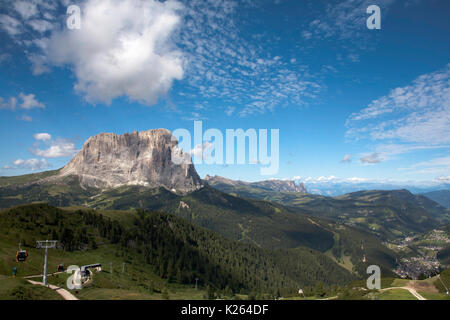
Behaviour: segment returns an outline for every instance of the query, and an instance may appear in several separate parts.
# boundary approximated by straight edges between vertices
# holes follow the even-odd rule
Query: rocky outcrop
[[[294,181],[290,180],[265,180],[267,181],[262,181],[254,183],[252,183],[253,186],[257,186],[275,191],[282,192],[293,192],[302,193],[306,194],[307,192],[306,188],[303,183],[298,183],[297,185]]]
[[[271,191],[284,192],[294,192],[306,194],[307,192],[306,188],[302,182],[297,184],[291,180],[277,180],[275,179],[256,182],[246,182],[238,180],[233,180],[218,176],[213,176],[205,175],[204,181],[212,186],[216,186],[220,184],[224,185],[235,186],[246,186],[258,188],[267,190]]]
[[[172,160],[172,155],[179,154],[186,156],[178,147],[178,142],[167,129],[156,129],[140,132],[127,133],[120,135],[109,133],[102,133],[88,139],[84,144],[82,150],[60,171],[60,176],[74,175],[80,177],[80,185],[105,189],[127,185],[138,185],[150,187],[164,187],[172,191],[181,192],[188,192],[196,190],[202,187],[202,182],[192,163],[175,164]]]

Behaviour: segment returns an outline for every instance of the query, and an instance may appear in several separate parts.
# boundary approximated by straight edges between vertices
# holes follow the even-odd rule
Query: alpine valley
[[[156,129],[120,135],[105,133],[89,138],[75,157],[62,169],[12,177],[0,177],[0,237],[1,251],[0,278],[8,275],[12,267],[18,266],[18,276],[36,275],[42,267],[42,253],[34,247],[37,239],[58,239],[58,249],[50,253],[50,265],[65,264],[101,263],[104,267],[93,284],[77,293],[80,299],[140,298],[145,299],[261,298],[298,297],[299,288],[308,297],[368,298],[364,292],[352,289],[367,278],[367,266],[380,265],[384,286],[388,287],[400,279],[424,279],[440,273],[446,278],[450,261],[450,210],[434,201],[448,204],[449,193],[416,195],[406,190],[360,191],[334,197],[309,194],[305,185],[293,181],[273,180],[249,183],[216,176],[200,178],[193,164],[175,164],[171,159],[173,154],[189,157],[178,148],[178,143],[168,130]],[[0,296],[42,297],[36,288],[6,278]],[[18,242],[29,251],[29,258],[25,264],[18,265],[13,254]],[[66,282],[66,275],[53,275],[48,280],[58,286]],[[436,290],[443,290],[435,279]]]

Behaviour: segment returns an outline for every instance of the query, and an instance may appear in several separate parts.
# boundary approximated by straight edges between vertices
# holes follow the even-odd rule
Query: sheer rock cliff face
[[[180,192],[189,192],[202,188],[202,182],[191,162],[187,161],[181,164],[177,164],[172,161],[172,155],[176,154],[190,160],[189,156],[178,149],[176,140],[167,129],[157,129],[140,132],[126,133],[122,135],[118,135],[111,133],[103,133],[89,138],[84,144],[82,149],[61,171],[60,176],[74,175],[79,177],[82,186],[106,189],[127,185],[138,185],[150,187],[164,187],[170,190]]]

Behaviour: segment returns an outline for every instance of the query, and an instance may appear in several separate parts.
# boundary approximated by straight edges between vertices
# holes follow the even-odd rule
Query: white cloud
[[[355,177],[343,178],[332,175],[330,176],[308,177],[301,178],[303,177],[294,177],[294,180],[304,182],[308,184],[322,185],[345,184],[359,184],[363,183],[372,184],[390,184],[394,185],[396,184],[403,185],[407,184],[416,185],[430,185],[435,184],[436,181],[398,181],[391,179],[375,179],[360,177]]]
[[[44,20],[36,20],[38,19],[34,20],[27,21],[27,25],[28,23],[34,30],[42,33],[53,29],[54,25],[48,21]]]
[[[52,166],[51,165],[50,163],[48,163],[46,159],[40,159],[32,158],[34,159],[29,159],[25,160],[21,159],[18,159],[13,162],[14,166],[4,166],[3,169],[27,169],[32,171],[39,170],[43,170],[48,168]]]
[[[379,159],[383,161],[398,159],[398,155],[399,155],[421,151],[439,149],[446,149],[450,148],[450,145],[431,145],[417,144],[405,143],[401,144],[400,142],[396,144],[380,144],[375,147],[375,153],[367,153],[363,154],[363,157],[373,154],[377,154]]]
[[[352,161],[351,156],[352,155],[346,154],[342,160],[339,162],[344,163],[350,163]]]
[[[305,30],[303,31],[302,32],[302,37],[307,40],[308,40],[313,36],[312,32],[310,32],[306,30]]]
[[[14,111],[17,105],[17,98],[15,97],[11,97],[7,100],[3,99],[5,98],[0,97],[0,109],[5,109]]]
[[[322,176],[318,177],[308,177],[304,178],[303,182],[314,183],[328,182],[336,180],[338,178],[335,176]]]
[[[50,37],[42,37],[39,44],[42,54],[30,56],[37,74],[50,66],[69,66],[75,74],[77,81],[74,89],[85,96],[86,100],[92,103],[102,102],[108,104],[115,98],[124,96],[147,105],[154,105],[160,96],[167,94],[174,80],[180,80],[183,76],[183,55],[173,47],[172,35],[180,23],[179,10],[183,7],[177,2],[172,0],[161,2],[154,0],[101,0],[87,0],[81,4],[82,16],[81,30],[70,30],[65,27],[53,31]]]
[[[244,117],[253,114],[263,114],[284,106],[304,106],[314,101],[322,87],[308,71],[307,67],[291,63],[290,57],[282,57],[261,46],[259,42],[249,41],[243,38],[238,30],[236,18],[239,10],[245,10],[246,6],[258,5],[258,2],[190,0],[186,2],[184,25],[180,32],[179,40],[187,57],[186,74],[186,82],[193,92],[179,97],[180,101],[184,101],[189,98],[197,102],[201,99],[207,101],[213,99],[220,99],[224,104],[224,112],[229,111],[228,106],[243,106],[241,110],[234,110],[233,114]],[[254,35],[255,39],[261,35]]]
[[[78,151],[76,148],[74,143],[66,139],[58,139],[55,141],[51,141],[49,147],[45,149],[42,149],[37,146],[30,149],[31,153],[36,156],[47,158],[71,157],[73,157]]]
[[[416,143],[427,145],[450,144],[450,63],[441,70],[420,76],[409,85],[391,90],[389,94],[371,102],[368,107],[352,115],[347,121],[347,137],[359,139],[367,137],[373,140],[396,140],[401,142]]]
[[[442,157],[434,158],[430,160],[416,163],[407,168],[400,168],[400,170],[414,171],[415,174],[445,174],[450,172],[450,156]]]
[[[51,140],[51,135],[47,133],[36,133],[38,134],[34,134],[33,136],[35,140],[46,141]]]
[[[207,155],[207,151],[213,147],[213,144],[210,142],[206,141],[202,144],[196,145],[193,149],[188,152],[190,155],[198,159],[206,160]]]
[[[26,115],[22,115],[19,119],[20,120],[28,122],[32,122],[32,120],[33,120],[31,116]]]
[[[317,184],[315,185],[324,184],[329,184],[346,183],[353,184],[367,182],[372,181],[372,180],[365,178],[360,177],[340,178],[333,175],[329,176],[309,177],[304,177],[296,176],[292,179],[295,181],[300,181],[309,184]]]
[[[10,97],[9,99],[5,100],[4,98],[0,97],[0,109],[6,109],[14,111],[18,107],[22,109],[26,109],[27,110],[35,108],[45,108],[44,104],[36,100],[35,95],[31,93],[29,94],[20,93],[18,97]],[[21,103],[17,102],[21,99]]]
[[[436,166],[445,166],[450,168],[450,156],[446,157],[435,158],[431,160],[423,162],[420,162],[414,165],[413,166],[413,167],[417,167]]]
[[[0,28],[1,28],[5,31],[11,36],[13,37],[20,34],[22,32],[22,28],[21,23],[20,21],[10,16],[4,14],[0,14]]]
[[[32,65],[31,68],[33,75],[37,75],[49,72],[51,71],[51,69],[47,64],[47,59],[44,55],[36,54],[29,54],[28,59]]]
[[[41,108],[45,108],[45,105],[35,99],[35,95],[33,94],[29,94],[27,95],[23,93],[20,93],[19,96],[22,100],[22,103],[20,104],[20,108],[24,109]]]
[[[206,117],[201,115],[201,113],[197,112],[190,112],[190,115],[184,115],[182,118],[183,120],[188,121],[207,120],[207,118]]]
[[[441,177],[437,177],[436,180],[440,182],[449,183],[450,183],[450,176],[439,176]]]
[[[367,30],[366,21],[369,16],[366,12],[367,6],[374,4],[372,0],[344,0],[337,3],[335,1],[327,3],[325,10],[320,16],[309,23],[306,30],[304,30],[302,34],[305,39],[308,40],[312,38],[317,39],[324,39],[332,37],[335,37],[342,40],[352,40],[360,42],[361,46],[361,38]],[[384,17],[388,9],[396,0],[378,0],[376,4],[382,9],[382,17]]]
[[[423,150],[441,149],[450,148],[450,146],[442,145],[433,145],[415,144],[411,144],[406,143],[402,144],[381,144],[376,147],[376,151],[384,157],[389,158],[396,155],[408,153]]]
[[[52,136],[47,133],[39,133],[32,135],[36,142],[30,150],[33,155],[46,158],[72,157],[78,152],[73,142],[67,139],[60,139],[52,140]],[[40,148],[40,143],[43,142],[46,148]]]
[[[43,7],[48,2],[37,0],[29,0],[38,7],[39,15],[26,14],[26,10],[21,11],[29,19],[22,19],[10,33],[11,37],[17,40],[12,34],[33,35],[33,41],[25,40],[15,41],[24,45],[34,74],[49,72],[55,66],[68,67],[73,71],[76,81],[74,88],[91,103],[103,102],[108,104],[117,97],[126,97],[150,106],[169,92],[175,80],[184,79],[187,90],[171,98],[174,102],[184,104],[188,98],[200,103],[215,99],[222,99],[225,108],[230,105],[243,106],[243,110],[236,110],[232,113],[244,116],[271,111],[279,107],[291,106],[298,107],[314,102],[323,87],[304,65],[290,63],[291,59],[270,53],[258,43],[242,38],[237,27],[237,11],[246,6],[253,7],[259,4],[255,1],[215,0],[208,1],[200,0],[183,1],[183,5],[175,0],[162,1],[150,0],[85,0],[79,3],[82,13],[81,30],[68,30],[62,20],[54,18],[59,16],[54,4]],[[20,17],[9,10],[9,17]]]
[[[25,1],[13,1],[7,6],[2,6],[3,12],[0,16],[0,29],[2,29],[18,44],[22,44],[31,43],[30,38],[34,38],[37,36],[32,32],[37,32],[42,33],[52,29],[56,25],[61,23],[54,18],[58,15],[56,11],[60,4],[65,8],[67,7],[67,3],[55,0],[29,0]],[[24,38],[18,38],[23,35],[27,36]]]
[[[14,9],[25,19],[28,19],[38,14],[38,10],[35,2],[33,1],[15,1],[13,7],[14,5]]]
[[[234,112],[235,111],[235,107],[231,106],[230,106],[226,108],[225,113],[227,116],[231,116]]]
[[[349,178],[345,179],[345,181],[350,182],[359,183],[363,182],[367,182],[369,180],[365,178],[355,177],[351,177],[353,178]]]
[[[367,154],[360,158],[360,161],[363,163],[370,164],[374,164],[379,163],[383,161],[383,159],[381,158],[379,153],[369,153],[371,154]]]

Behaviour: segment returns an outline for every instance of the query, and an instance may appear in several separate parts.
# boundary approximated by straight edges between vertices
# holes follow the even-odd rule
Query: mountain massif
[[[202,187],[202,182],[192,163],[175,164],[172,160],[172,155],[178,153],[183,157],[183,151],[177,147],[177,142],[168,130],[161,129],[118,135],[111,133],[104,133],[91,137],[85,142],[81,151],[64,167],[60,171],[57,177],[74,176],[78,177],[81,186],[104,189],[118,187],[126,185],[137,185],[149,187],[164,187],[175,192],[189,192]]]

